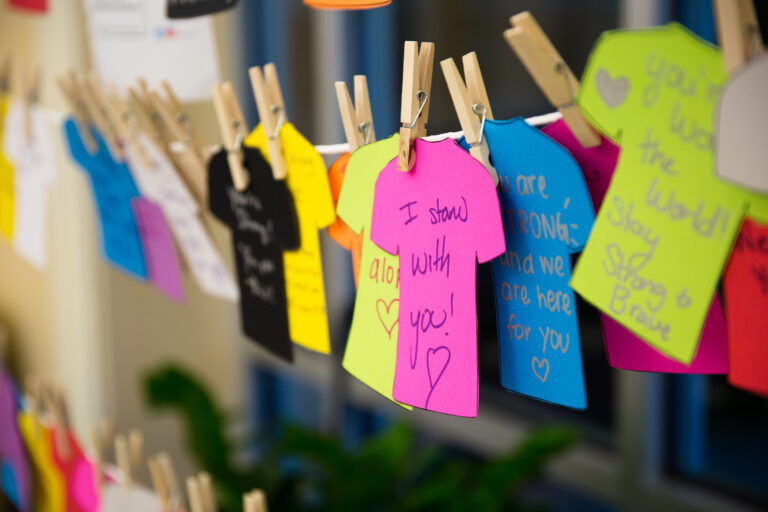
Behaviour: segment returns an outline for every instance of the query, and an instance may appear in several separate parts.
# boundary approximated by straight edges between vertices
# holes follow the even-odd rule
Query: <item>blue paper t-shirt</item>
[[[64,131],[72,157],[83,169],[88,174],[101,225],[101,246],[106,259],[135,277],[146,279],[147,275],[140,238],[130,200],[140,195],[125,163],[114,160],[98,131],[90,127],[91,134],[97,145],[97,152],[93,154],[89,153],[82,140],[74,119],[68,118],[64,124]]]
[[[491,158],[500,178],[499,192],[507,251],[492,262],[499,343],[501,383],[506,389],[545,401],[579,409],[587,407],[575,298],[569,283],[571,275],[571,254],[581,251],[587,240],[594,220],[594,211],[581,170],[568,151],[519,117],[508,121],[487,121],[484,132],[490,151]]]

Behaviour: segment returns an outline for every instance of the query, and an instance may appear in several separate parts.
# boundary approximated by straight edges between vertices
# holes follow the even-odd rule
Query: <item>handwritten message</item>
[[[526,123],[522,118],[503,122],[487,121],[485,131],[491,155],[499,176],[499,193],[507,248],[502,255],[493,261],[493,274],[497,308],[501,382],[506,389],[549,402],[582,409],[586,407],[586,399],[575,298],[568,284],[571,273],[570,255],[581,250],[589,234],[594,218],[593,208],[580,169],[569,153],[551,139]]]
[[[690,364],[696,353],[701,332],[720,276],[746,204],[742,193],[716,179],[713,166],[713,111],[725,78],[719,51],[676,24],[647,30],[614,31],[604,34],[590,56],[578,102],[590,122],[619,143],[622,149],[613,179],[587,245],[576,267],[572,281],[574,290],[661,352],[685,364]]]
[[[362,382],[392,401],[399,324],[400,268],[398,257],[381,250],[371,239],[371,223],[376,180],[386,164],[395,158],[398,150],[399,136],[396,134],[388,138],[360,147],[348,160],[338,198],[337,208],[338,220],[361,240],[360,270],[352,322],[342,363],[344,368]],[[409,409],[409,405],[399,404]]]
[[[225,149],[214,155],[209,165],[209,200],[211,212],[232,230],[240,293],[241,319],[243,330],[247,336],[286,360],[292,360],[293,354],[290,336],[283,262],[283,251],[298,247],[299,243],[296,215],[291,196],[284,181],[274,181],[270,169],[258,150],[254,148],[244,148],[245,162],[249,177],[248,187],[241,191],[234,188]]]
[[[477,353],[477,322],[475,310],[475,263],[488,261],[503,252],[504,242],[498,202],[493,181],[485,168],[451,140],[430,143],[418,139],[414,147],[417,157],[413,170],[408,173],[398,171],[396,159],[391,160],[380,174],[376,185],[370,238],[383,250],[399,256],[401,268],[399,327],[393,396],[398,401],[428,410],[461,416],[476,416],[478,404]]]
[[[239,294],[237,285],[229,269],[225,266],[219,253],[203,223],[197,204],[186,186],[168,159],[149,137],[144,134],[139,134],[136,142],[140,144],[146,156],[146,163],[137,153],[134,145],[126,146],[126,159],[130,170],[142,194],[155,202],[161,207],[181,253],[195,281],[204,292],[216,297],[234,302],[238,300]]]
[[[318,230],[326,227],[333,223],[336,217],[324,163],[312,144],[301,135],[292,124],[286,123],[279,132],[288,170],[286,181],[294,202],[298,218],[300,246],[295,250],[285,252],[284,259],[291,339],[306,348],[326,354],[330,352],[330,346]],[[269,161],[266,137],[260,124],[246,140],[245,145],[260,149],[265,160]]]
[[[711,374],[728,372],[728,343],[725,319],[719,297],[715,294],[705,322],[696,356],[689,366],[664,355],[640,339],[609,316],[601,313],[601,321],[607,357],[610,365],[614,367],[628,370],[673,373]],[[542,129],[543,133],[552,138],[568,150],[581,168],[591,197],[596,209],[600,207],[614,172],[620,149],[609,140],[603,137],[600,145],[589,148],[583,147],[569,129],[566,123],[561,120]]]

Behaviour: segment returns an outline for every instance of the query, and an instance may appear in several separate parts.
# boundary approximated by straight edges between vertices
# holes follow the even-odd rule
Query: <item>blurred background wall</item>
[[[159,364],[174,360],[200,376],[226,410],[243,412],[237,423],[242,429],[287,419],[333,433],[353,444],[396,420],[410,421],[428,438],[481,457],[497,454],[522,438],[535,426],[546,424],[572,425],[585,440],[554,465],[547,476],[560,494],[590,506],[634,510],[755,510],[768,505],[768,447],[761,441],[768,430],[768,408],[764,401],[730,388],[721,377],[668,377],[610,370],[605,360],[596,312],[580,301],[579,305],[590,408],[585,412],[567,411],[503,392],[498,383],[495,329],[488,267],[478,269],[480,337],[481,416],[471,421],[416,411],[407,414],[348,376],[340,365],[354,298],[348,254],[323,236],[323,258],[334,352],[329,358],[300,350],[297,363],[290,367],[271,358],[240,336],[237,306],[207,297],[186,277],[187,302],[179,306],[107,265],[100,256],[92,201],[84,174],[69,161],[57,132],[59,179],[51,191],[49,269],[41,273],[20,260],[6,243],[0,243],[0,319],[10,325],[12,338],[10,360],[17,374],[36,373],[61,384],[69,397],[73,423],[85,439],[90,426],[106,415],[115,419],[119,431],[138,426],[145,432],[149,453],[164,448],[176,458],[183,474],[194,469],[176,417],[152,412],[142,403],[141,376]],[[477,51],[496,118],[536,115],[553,110],[501,37],[511,15],[530,9],[576,74],[580,74],[592,44],[603,30],[680,21],[705,38],[714,39],[710,2],[703,0],[482,0],[395,0],[393,6],[364,13],[313,12],[296,0],[242,0],[235,10],[214,17],[222,76],[233,81],[252,127],[257,121],[246,69],[273,60],[278,66],[290,120],[314,143],[342,142],[343,136],[332,82],[361,73],[368,75],[376,132],[380,139],[397,130],[403,40],[435,41],[436,61]],[[22,13],[0,2],[0,49],[11,49],[18,60],[41,62],[43,86],[40,102],[51,110],[53,119],[67,108],[52,79],[65,68],[85,73],[91,66],[80,0],[53,0],[45,18]],[[442,76],[436,68],[429,127],[430,134],[459,129]],[[207,142],[218,143],[218,131],[211,103],[187,106]],[[208,222],[227,261],[231,261],[229,234],[210,218]],[[764,2],[756,0],[763,27],[768,26]]]

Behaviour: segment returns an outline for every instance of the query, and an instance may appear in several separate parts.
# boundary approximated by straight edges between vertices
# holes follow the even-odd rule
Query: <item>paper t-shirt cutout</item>
[[[0,234],[4,236],[8,241],[12,240],[14,223],[14,198],[15,194],[14,185],[14,176],[12,164],[6,157],[3,150],[4,129],[5,119],[10,101],[8,94],[0,94]]]
[[[674,360],[657,351],[607,315],[600,313],[601,317],[605,347],[609,363],[613,367],[628,370],[671,373],[720,374],[728,372],[728,343],[725,319],[719,297],[716,293],[706,319],[696,355],[689,366]],[[541,130],[568,150],[582,169],[591,198],[596,209],[600,208],[615,168],[619,153],[619,148],[606,138],[602,136],[600,145],[590,148],[582,146],[562,119],[545,127]]]
[[[132,199],[140,195],[126,165],[113,160],[104,141],[95,129],[91,129],[91,133],[98,147],[97,154],[90,154],[84,145],[75,122],[70,118],[65,121],[64,129],[70,152],[73,158],[89,176],[92,190],[101,225],[101,246],[106,259],[119,268],[138,278],[146,279],[146,270],[141,243],[131,204]]]
[[[50,125],[47,115],[38,104],[28,105],[31,136],[27,137],[24,125],[25,121],[24,107],[20,101],[12,103],[6,116],[2,139],[3,151],[13,163],[14,173],[14,201],[15,205],[13,246],[16,252],[32,265],[39,269],[46,267],[47,255],[47,243],[48,189],[53,183],[57,174],[56,157],[50,132]]]
[[[184,292],[181,274],[172,236],[161,208],[155,203],[143,197],[135,197],[131,203],[142,244],[149,282],[164,294],[178,302],[182,302],[184,298]]]
[[[344,368],[362,382],[392,401],[399,323],[399,294],[400,272],[399,259],[378,247],[371,239],[371,224],[376,181],[383,168],[398,154],[399,134],[390,137],[362,146],[350,157],[337,205],[337,214],[347,227],[362,238],[361,262],[362,274],[359,278],[353,316],[342,364]]]
[[[504,238],[498,199],[493,180],[485,167],[449,139],[432,143],[417,138],[414,148],[416,161],[410,173],[397,170],[397,159],[392,159],[381,172],[376,183],[370,237],[381,248],[391,254],[399,254],[402,269],[400,295],[398,341],[393,396],[395,400],[424,409],[466,417],[476,417],[478,408],[478,392],[476,290],[476,263],[489,261],[504,251]]]
[[[768,84],[768,53],[755,60],[736,73],[726,85],[721,95],[717,113],[716,136],[716,167],[718,176],[745,187],[764,193],[768,193],[768,146],[765,142],[765,134],[768,129],[768,96],[765,89]]]
[[[62,476],[65,489],[66,508],[67,512],[98,512],[98,497],[94,486],[95,482],[93,469],[90,470],[91,480],[87,482],[83,481],[83,476],[89,474],[88,466],[92,466],[85,456],[77,440],[70,430],[66,434],[69,451],[68,458],[63,458],[62,447],[58,446],[56,431],[50,428],[48,432],[53,462]]]
[[[571,273],[571,254],[579,252],[588,238],[594,219],[594,211],[580,168],[565,149],[520,118],[507,121],[487,121],[484,131],[495,167],[499,175],[499,192],[507,251],[492,263],[498,329],[501,383],[508,390],[560,405],[581,409],[587,405],[575,296],[568,285]]]
[[[574,271],[572,286],[585,298],[661,352],[688,365],[694,357],[705,318],[748,199],[743,192],[716,179],[712,143],[715,104],[725,77],[719,51],[677,24],[652,29],[610,31],[602,35],[590,57],[579,94],[579,104],[588,120],[622,147],[614,177],[586,247]]]
[[[362,241],[363,235],[356,233],[338,216],[336,219],[327,229],[329,237],[351,253],[352,257],[355,283],[357,285],[359,281],[359,273],[362,249]],[[328,179],[334,205],[338,212],[338,202],[350,157],[350,153],[344,153],[330,166],[328,173]]]
[[[18,510],[22,512],[28,512],[32,510],[32,491],[30,467],[17,419],[18,413],[17,392],[12,379],[6,371],[0,369],[0,488]]]
[[[237,285],[230,271],[224,264],[200,217],[197,203],[167,157],[147,135],[139,134],[136,139],[137,144],[141,144],[147,160],[146,165],[136,153],[136,149],[133,144],[126,147],[126,159],[130,170],[142,195],[152,200],[160,206],[171,229],[182,256],[186,262],[195,281],[204,292],[219,298],[237,302],[239,295]]]
[[[301,245],[298,250],[284,252],[285,276],[288,301],[291,340],[307,348],[323,353],[330,353],[330,342],[327,319],[318,230],[329,226],[336,218],[325,166],[321,157],[310,143],[290,123],[286,123],[279,132],[287,165],[287,184],[293,198],[298,218]],[[269,162],[266,138],[261,123],[246,140],[246,145],[259,148],[265,159]]]
[[[297,222],[292,200],[285,182],[273,180],[271,170],[257,149],[244,147],[244,161],[249,177],[248,187],[242,191],[236,190],[233,184],[225,149],[214,155],[209,164],[209,204],[211,212],[231,229],[240,290],[241,320],[244,334],[289,362],[294,358],[290,338],[284,272],[283,251],[299,247]]]
[[[237,5],[237,0],[168,0],[167,7],[167,15],[169,19],[188,18],[209,15],[224,11],[232,8]]]
[[[729,382],[735,386],[768,396],[768,344],[765,337],[768,332],[768,262],[768,225],[746,218],[743,224],[726,270],[723,282],[728,327],[730,358]]]
[[[33,496],[35,512],[64,512],[66,508],[65,486],[63,477],[53,459],[52,447],[48,428],[41,425],[38,419],[27,412],[22,411],[18,414],[19,428],[24,439],[34,474]]]

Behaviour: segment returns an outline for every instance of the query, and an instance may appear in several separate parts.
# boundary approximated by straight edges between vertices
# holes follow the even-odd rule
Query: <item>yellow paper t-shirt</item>
[[[25,412],[19,412],[18,418],[19,428],[23,437],[33,468],[34,481],[33,485],[35,512],[65,512],[64,480],[53,459],[50,436],[46,430],[35,417]]]
[[[293,342],[322,353],[330,353],[330,342],[326,312],[318,230],[326,227],[333,223],[336,217],[324,162],[311,143],[304,138],[291,123],[286,123],[279,133],[287,166],[287,185],[293,197],[298,218],[301,244],[298,250],[284,252],[284,261],[290,335]],[[270,162],[267,147],[267,141],[261,123],[245,141],[245,145],[259,148],[266,161]]]
[[[2,151],[3,129],[6,115],[10,100],[8,95],[2,95],[0,98],[0,233],[9,240],[12,240],[14,221],[14,192],[13,169],[12,165],[5,157]]]

